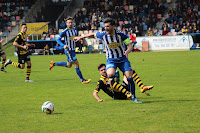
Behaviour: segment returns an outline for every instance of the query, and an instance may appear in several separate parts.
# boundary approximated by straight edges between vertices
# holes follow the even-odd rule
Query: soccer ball
[[[54,110],[54,104],[52,102],[48,101],[44,102],[42,106],[42,110],[44,113],[51,114]]]

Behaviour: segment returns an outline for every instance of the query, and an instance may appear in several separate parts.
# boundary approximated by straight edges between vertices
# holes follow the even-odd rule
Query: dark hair
[[[66,17],[68,18],[64,19],[65,21],[69,20],[73,20],[73,18],[71,17]]]
[[[98,70],[102,68],[102,67],[107,65],[104,64],[99,64],[98,68],[97,66]]]
[[[22,23],[21,26],[26,25],[26,23]]]
[[[106,23],[110,23],[112,26],[115,25],[115,21],[111,18],[107,17],[109,18],[105,18],[103,22]]]

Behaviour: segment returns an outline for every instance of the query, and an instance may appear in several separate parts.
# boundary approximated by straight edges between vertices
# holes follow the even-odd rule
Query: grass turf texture
[[[66,55],[44,56],[31,56],[32,68],[31,79],[36,81],[33,83],[25,83],[26,69],[22,70],[15,68],[10,65],[6,67],[7,73],[0,72],[0,115],[1,119],[0,124],[0,132],[102,132],[100,133],[109,132],[153,132],[171,132],[175,133],[190,132],[194,133],[200,132],[200,110],[199,106],[200,96],[200,81],[200,56],[199,51],[182,51],[178,52],[141,52],[129,54],[129,59],[133,68],[134,68],[142,80],[144,84],[156,86],[150,92],[151,96],[140,93],[138,86],[136,84],[136,96],[144,102],[141,104],[133,104],[131,100],[113,100],[101,91],[99,93],[99,97],[107,101],[103,103],[99,103],[94,99],[92,94],[100,77],[97,70],[98,63],[106,63],[105,54],[87,54],[77,55],[82,73],[85,78],[92,78],[91,84],[81,84],[79,79],[75,72],[74,67],[70,69],[63,67],[54,67],[50,72],[48,68],[51,60],[58,61],[66,61]],[[44,101],[50,101],[54,103],[55,107],[55,111],[50,115],[45,114],[41,111],[41,107]],[[17,57],[11,56],[6,57],[17,62]]]

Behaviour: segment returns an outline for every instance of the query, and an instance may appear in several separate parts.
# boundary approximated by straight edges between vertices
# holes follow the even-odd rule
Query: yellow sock
[[[4,68],[5,60],[4,58],[2,61],[2,68]]]
[[[28,80],[31,73],[31,66],[27,66],[26,77]]]
[[[21,68],[20,65],[20,63],[14,62],[12,62],[12,64],[14,67]]]
[[[144,86],[143,83],[135,71],[133,71],[133,73],[132,78],[133,76],[133,81],[135,81],[138,85],[140,89],[143,89]]]

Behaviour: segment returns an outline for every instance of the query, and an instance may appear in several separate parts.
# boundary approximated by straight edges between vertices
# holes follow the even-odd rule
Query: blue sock
[[[132,94],[132,99],[135,99],[136,98],[135,93],[135,83],[133,82],[133,78],[132,77],[127,79],[128,83],[128,87],[130,91]]]
[[[56,62],[55,61],[54,66],[63,66],[67,67],[67,62]]]
[[[75,70],[77,74],[81,80],[81,82],[85,81],[85,79],[83,77],[81,72],[79,68],[75,68]]]

